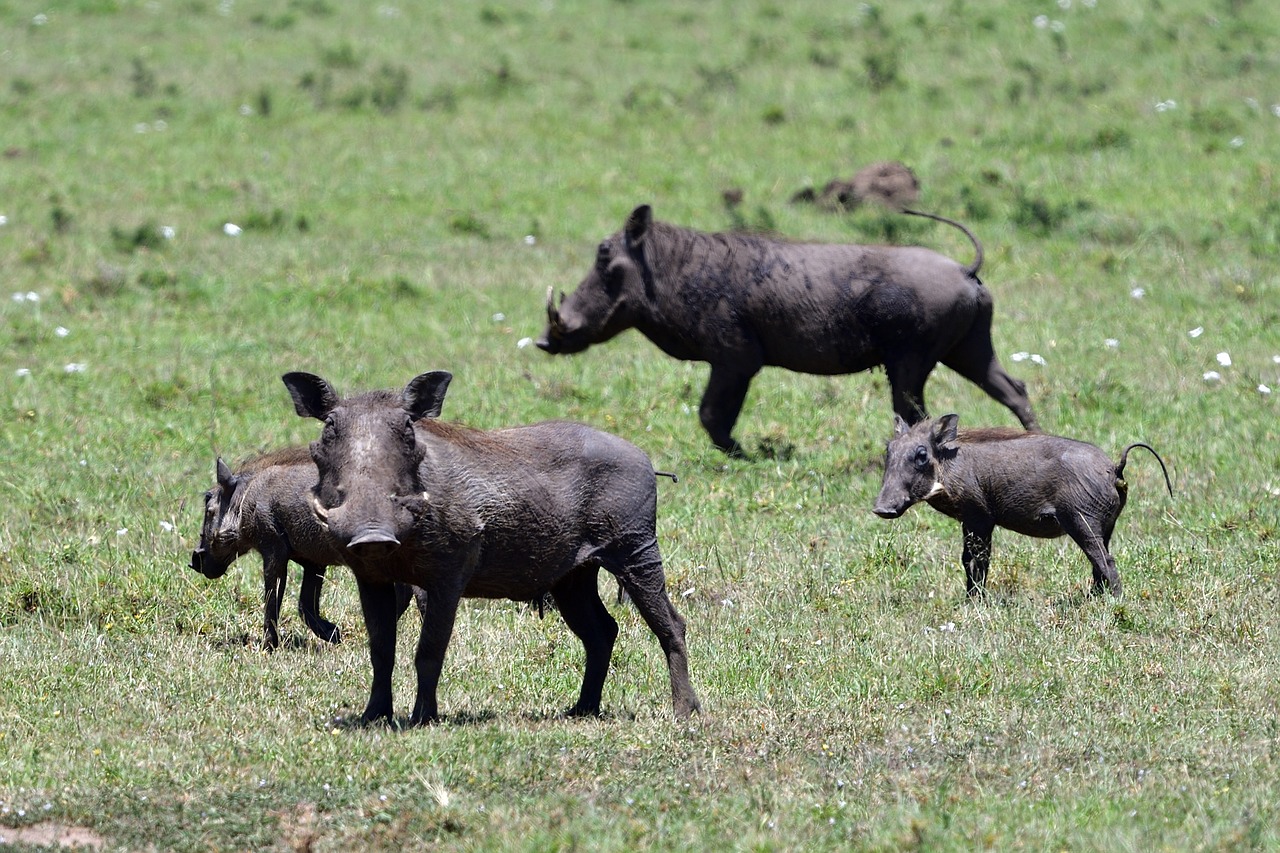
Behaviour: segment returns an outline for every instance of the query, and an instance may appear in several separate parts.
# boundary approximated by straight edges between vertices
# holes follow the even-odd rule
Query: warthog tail
[[[907,208],[903,208],[902,212],[907,214],[930,219],[954,226],[966,235],[975,248],[975,260],[965,270],[968,275],[972,277],[976,276],[984,261],[984,253],[982,245],[973,233],[963,224],[955,220],[935,214]]]
[[[1121,479],[1123,475],[1123,471],[1127,462],[1127,456],[1130,450],[1139,447],[1147,450],[1156,458],[1163,472],[1167,488],[1171,497],[1173,496],[1172,485],[1164,462],[1157,452],[1150,446],[1141,442],[1136,442],[1125,447],[1121,454],[1120,459],[1115,469],[1117,478]]]

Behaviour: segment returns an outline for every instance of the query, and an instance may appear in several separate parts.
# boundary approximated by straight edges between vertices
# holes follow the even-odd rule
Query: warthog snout
[[[348,548],[359,557],[367,559],[376,559],[388,556],[396,551],[401,545],[400,540],[391,532],[382,528],[371,528],[358,533],[348,544]]]

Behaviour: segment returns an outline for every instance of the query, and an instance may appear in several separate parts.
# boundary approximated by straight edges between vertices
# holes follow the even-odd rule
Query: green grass
[[[1280,13],[1264,2],[898,4],[595,2],[388,5],[81,0],[58,7],[0,0],[0,271],[0,769],[0,839],[37,828],[84,827],[112,849],[263,849],[1240,849],[1280,847],[1280,628],[1276,539],[1280,521],[1280,208],[1275,201],[1280,145]],[[253,557],[214,583],[185,568],[215,461],[314,438],[317,426],[294,415],[279,374],[315,370],[345,391],[394,386],[438,367],[455,373],[444,416],[484,428],[567,416],[627,436],[681,482],[660,481],[659,531],[672,595],[688,622],[693,675],[706,712],[674,723],[660,649],[631,607],[610,605],[622,627],[599,721],[561,720],[581,678],[581,648],[559,619],[509,602],[464,602],[441,684],[442,726],[408,731],[333,728],[332,718],[359,713],[368,693],[367,645],[349,572],[335,568],[322,606],[348,640],[322,647],[288,609],[281,652],[261,652],[261,574]],[[765,459],[730,462],[711,448],[696,419],[707,366],[673,361],[634,333],[573,358],[551,358],[518,342],[541,332],[545,288],[570,290],[590,266],[596,243],[643,201],[663,220],[715,231],[741,221],[799,239],[922,243],[968,261],[970,247],[948,228],[863,210],[842,217],[788,201],[794,192],[883,158],[906,161],[922,181],[920,207],[965,220],[985,243],[1001,358],[1028,385],[1042,425],[1115,451],[1135,439],[1152,443],[1170,465],[1177,496],[1170,500],[1153,460],[1130,457],[1130,502],[1113,541],[1125,599],[1088,598],[1089,566],[1074,545],[996,534],[988,603],[964,602],[958,526],[924,507],[890,523],[870,514],[892,418],[883,373],[826,379],[767,370],[756,379],[735,434]],[[929,382],[929,407],[972,424],[1013,424],[1008,412],[942,367]],[[402,713],[412,700],[411,636],[402,636],[396,696]],[[720,200],[731,187],[745,196],[735,215]]]

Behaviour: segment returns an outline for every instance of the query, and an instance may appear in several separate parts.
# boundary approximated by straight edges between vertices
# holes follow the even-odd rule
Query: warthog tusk
[[[558,329],[563,327],[559,313],[554,300],[554,288],[550,284],[547,289],[546,298],[546,309],[549,322],[553,328]],[[561,296],[561,302],[563,302],[563,293]]]
[[[321,504],[317,496],[313,493],[311,493],[308,500],[313,512],[322,526],[327,527],[328,510]]]

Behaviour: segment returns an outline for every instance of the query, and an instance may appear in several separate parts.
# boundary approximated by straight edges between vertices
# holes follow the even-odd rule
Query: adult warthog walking
[[[572,294],[555,305],[550,289],[547,295],[548,326],[536,345],[550,354],[576,353],[634,327],[674,358],[709,362],[711,375],[700,405],[700,420],[716,446],[734,456],[743,450],[731,434],[753,377],[766,365],[805,373],[831,375],[855,373],[883,364],[891,387],[893,410],[911,424],[927,418],[923,389],[933,367],[941,361],[1009,408],[1027,430],[1038,428],[1023,383],[1009,376],[997,360],[991,341],[993,298],[976,276],[984,255],[979,240],[962,224],[931,214],[905,211],[956,226],[973,242],[977,259],[968,267],[926,248],[782,242],[748,234],[710,234],[654,221],[648,204],[633,210],[621,231],[599,244],[595,265]]]
[[[579,424],[556,422],[484,432],[419,417],[439,408],[452,375],[439,371],[419,375],[401,391],[377,391],[342,400],[325,379],[303,372],[283,376],[299,415],[317,418],[325,424],[320,439],[310,446],[320,477],[311,501],[314,512],[340,546],[356,578],[369,636],[373,681],[364,721],[391,718],[396,626],[394,581],[424,589],[423,624],[415,658],[419,689],[410,722],[416,725],[438,719],[437,685],[459,602],[463,596],[531,601],[550,591],[569,627],[584,643],[586,662],[581,691],[570,715],[594,715],[600,712],[601,695],[618,629],[596,590],[600,567],[615,575],[659,640],[667,659],[675,714],[685,717],[700,707],[689,680],[684,623],[668,598],[656,534],[656,486],[654,469],[644,452],[620,438]]]

